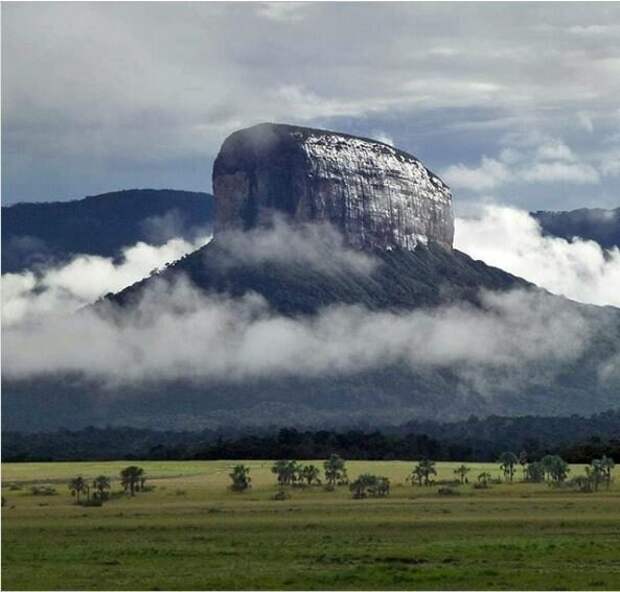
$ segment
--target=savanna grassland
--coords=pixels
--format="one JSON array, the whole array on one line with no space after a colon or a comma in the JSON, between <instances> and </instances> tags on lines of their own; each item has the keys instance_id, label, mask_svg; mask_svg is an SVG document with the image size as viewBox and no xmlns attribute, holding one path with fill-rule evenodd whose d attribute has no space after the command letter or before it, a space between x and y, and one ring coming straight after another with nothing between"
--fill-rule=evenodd
<instances>
[{"instance_id":1,"label":"savanna grassland","mask_svg":"<svg viewBox=\"0 0 620 592\"><path fill-rule=\"evenodd\" d=\"M3 465L2 492L7 504L2 509L2 589L95 589L485 589L620 589L620 485L615 481L610 488L587 494L543 484L495 484L485 490L474 489L470 484L453 488L457 494L440 496L437 486L413 487L405 481L413 462L353 461L346 463L350 479L367 472L388 477L393 487L388 498L353 500L346 485L330 492L321 487L290 488L290 499L279 501L271 499L277 491L271 461L249 461L253 488L241 494L230 491L228 474L235 463L226 461L158 462L30 463ZM120 491L118 472L130 463L144 468L153 491L115 497L100 507L77 506L66 485L69 478L79 475L91 479L101 474L113 477L112 490ZM484 470L499 478L498 465L471 463L470 480ZM45 483L57 489L58 496L33 496L29 487ZM454 479L455 463L437 463L438 479ZM584 467L572 465L570 477L583 473Z\"/></svg>"}]
</instances>

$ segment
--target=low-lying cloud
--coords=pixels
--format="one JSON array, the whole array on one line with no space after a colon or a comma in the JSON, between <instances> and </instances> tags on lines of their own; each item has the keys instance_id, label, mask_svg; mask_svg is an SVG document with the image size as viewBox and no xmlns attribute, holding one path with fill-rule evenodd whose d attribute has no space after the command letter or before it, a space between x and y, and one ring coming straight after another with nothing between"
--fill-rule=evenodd
<instances>
[{"instance_id":1,"label":"low-lying cloud","mask_svg":"<svg viewBox=\"0 0 620 592\"><path fill-rule=\"evenodd\" d=\"M478 393L491 393L503 388L522 388L529 384L548 384L561 369L576 365L606 338L617 344L619 319L610 311L595 311L536 290L481 294L481 307L465 303L411 311L371 311L359 305L329 306L313 316L287 316L274 312L261 296L251 293L239 298L204 293L181 274L169 280L156 276L131 305L119 306L108 300L73 311L107 292L138 280L151 270L197 247L188 243L172 241L159 248L139 244L126 251L120 263L96 257L79 257L64 267L49 269L39 277L29 274L3 277L4 317L2 363L4 379L21 379L70 373L113 387L171 380L192 380L198 383L233 382L284 377L317 377L350 375L398 364L416 371L449 370ZM273 230L218 235L219 255L251 264L272 260L325 270L342 265L356 273L371 274L377 261L344 245L341 236L329 227L311 226L292 229L276 220ZM482 219L458 222L459 242L466 224L474 225L464 235L476 235L477 244L511 252L511 245L498 247L516 232L515 261L527 255L528 239L544 240L527 214L509 209L488 210ZM595 357L596 380L617 382L617 347L609 347ZM565 240L557 250L573 248Z\"/></svg>"},{"instance_id":2,"label":"low-lying cloud","mask_svg":"<svg viewBox=\"0 0 620 592\"><path fill-rule=\"evenodd\" d=\"M455 247L473 257L526 279L554 293L585 303L620 306L620 250L616 248L606 250L594 241L576 238L571 241L550 236L544 236L537 221L526 212L508 207L486 206L477 217L456 219Z\"/></svg>"},{"instance_id":3,"label":"low-lying cloud","mask_svg":"<svg viewBox=\"0 0 620 592\"><path fill-rule=\"evenodd\" d=\"M60 372L74 372L117 387L119 383L180 379L232 381L283 376L325 376L355 373L401 362L414 369L447 368L462 372L463 376L480 376L480 368L521 371L528 366L528 377L542 379L547 363L576 361L591 342L596 330L588 319L577 312L574 305L539 292L515 292L501 295L489 293L483 296L483 309L463 304L410 312L372 312L358 306L332 306L311 317L288 317L274 313L260 296L251 295L238 299L206 295L181 278L172 284L159 279L145 292L135 308L118 310L115 305L86 309L75 315L50 319L38 325L24 324L4 330L3 369L6 378L22 378Z\"/></svg>"},{"instance_id":4,"label":"low-lying cloud","mask_svg":"<svg viewBox=\"0 0 620 592\"><path fill-rule=\"evenodd\" d=\"M271 228L258 228L243 232L233 231L218 233L217 241L225 250L234 263L257 264L267 261L307 266L325 272L335 269L346 268L351 271L362 274L370 274L377 262L374 257L364 252L348 247L345 243L342 234L329 223L312 223L291 225L280 216L274 215Z\"/></svg>"},{"instance_id":5,"label":"low-lying cloud","mask_svg":"<svg viewBox=\"0 0 620 592\"><path fill-rule=\"evenodd\" d=\"M152 272L200 247L208 241L208 237L201 237L192 242L177 238L170 240L159 247L140 242L123 250L118 261L108 258L91 255L80 255L75 257L68 263L16 274L2 274L2 321L4 328L24 322L34 322L51 315L70 313L110 292L116 292L144 278Z\"/></svg>"}]
</instances>

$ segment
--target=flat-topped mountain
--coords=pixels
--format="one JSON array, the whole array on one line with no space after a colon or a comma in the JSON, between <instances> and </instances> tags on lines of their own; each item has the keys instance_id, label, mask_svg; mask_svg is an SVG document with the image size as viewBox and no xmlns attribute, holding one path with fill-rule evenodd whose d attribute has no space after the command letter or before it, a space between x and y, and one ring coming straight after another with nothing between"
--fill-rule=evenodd
<instances>
[{"instance_id":1,"label":"flat-topped mountain","mask_svg":"<svg viewBox=\"0 0 620 592\"><path fill-rule=\"evenodd\" d=\"M58 202L20 203L2 208L2 273L17 272L43 264L63 262L75 254L85 254L113 257L117 256L122 248L143 241L153 244L161 244L172 238L194 239L196 232L207 233L212 225L214 205L211 194L172 190L134 189L91 196L78 200Z\"/></svg>"},{"instance_id":2,"label":"flat-topped mountain","mask_svg":"<svg viewBox=\"0 0 620 592\"><path fill-rule=\"evenodd\" d=\"M113 348L123 351L125 335L134 335L122 364L151 368L141 379L106 385L92 373L57 373L3 382L3 425L5 429L36 429L103 424L182 429L240 425L350 425L361 422L401 423L413 418L456 419L474 415L566 414L601 411L617 405L620 386L620 310L583 305L546 293L525 281L452 249L452 211L450 189L413 157L378 142L324 131L268 124L234 133L226 140L215 163L213 176L216 206L215 237L211 243L128 288L97 303L83 315L96 315L117 339ZM206 326L195 322L204 311L211 320ZM157 365L145 364L153 350ZM114 372L114 380L128 370L125 366ZM260 312L245 305L260 301ZM236 313L218 317L223 307ZM300 341L311 349L297 352Z\"/></svg>"},{"instance_id":3,"label":"flat-topped mountain","mask_svg":"<svg viewBox=\"0 0 620 592\"><path fill-rule=\"evenodd\" d=\"M213 185L216 202L216 234L229 230L246 230L271 224L274 214L283 217L290 223L329 222L342 233L347 245L385 249L396 247L412 250L418 245L433 241L451 249L454 235L454 218L451 193L446 184L411 155L378 141L322 130L287 125L266 123L235 132L224 141L213 167Z\"/></svg>"}]
</instances>

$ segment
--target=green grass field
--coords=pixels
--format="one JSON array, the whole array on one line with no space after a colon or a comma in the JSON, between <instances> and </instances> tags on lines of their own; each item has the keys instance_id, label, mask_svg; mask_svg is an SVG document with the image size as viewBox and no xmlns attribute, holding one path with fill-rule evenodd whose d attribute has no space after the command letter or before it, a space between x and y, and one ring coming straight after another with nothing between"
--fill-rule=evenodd
<instances>
[{"instance_id":1,"label":"green grass field","mask_svg":"<svg viewBox=\"0 0 620 592\"><path fill-rule=\"evenodd\" d=\"M228 490L228 473L233 463L228 461L162 462L120 462L7 464L2 467L2 495L8 500L2 511L2 588L6 590L90 589L115 590L218 589L517 589L565 590L580 589L620 590L620 484L590 495L540 484L503 484L479 491L465 484L456 496L439 496L437 487L412 487L404 481L414 464L410 462L347 462L349 477L365 472L388 476L393 484L390 498L353 500L345 486L331 493L319 487L290 490L291 498L282 502L271 499L277 489L270 461L249 461L254 488L241 495ZM102 507L78 507L69 493L66 480L79 474L91 478L103 473L116 479L113 488L119 490L118 472L129 464L138 464L145 469L154 491L110 500ZM28 488L34 484L51 484L59 491L57 496L33 496ZM438 479L452 479L456 463L438 463ZM470 464L472 477L485 470L499 477L497 465ZM572 465L570 477L583 473L583 467Z\"/></svg>"}]
</instances>

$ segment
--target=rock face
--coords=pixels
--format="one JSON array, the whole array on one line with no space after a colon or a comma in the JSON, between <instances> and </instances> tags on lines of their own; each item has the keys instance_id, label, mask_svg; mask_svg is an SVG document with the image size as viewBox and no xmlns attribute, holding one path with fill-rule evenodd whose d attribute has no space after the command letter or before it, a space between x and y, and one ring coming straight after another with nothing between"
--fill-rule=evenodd
<instances>
[{"instance_id":1,"label":"rock face","mask_svg":"<svg viewBox=\"0 0 620 592\"><path fill-rule=\"evenodd\" d=\"M321 130L278 124L261 124L234 133L226 139L215 161L213 171L213 185L216 202L215 236L228 230L246 230L271 224L275 215L285 216L290 223L329 222L339 229L349 245L360 248L390 249L396 247L412 250L419 244L427 244L430 240L447 248L452 248L454 225L451 192L445 183L409 154L377 141Z\"/></svg>"}]
</instances>

